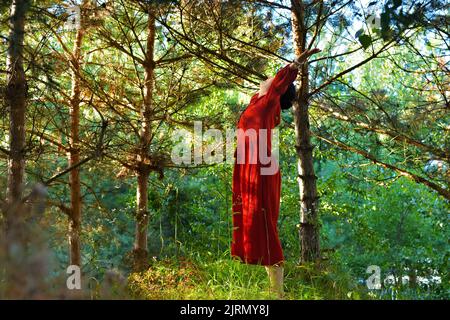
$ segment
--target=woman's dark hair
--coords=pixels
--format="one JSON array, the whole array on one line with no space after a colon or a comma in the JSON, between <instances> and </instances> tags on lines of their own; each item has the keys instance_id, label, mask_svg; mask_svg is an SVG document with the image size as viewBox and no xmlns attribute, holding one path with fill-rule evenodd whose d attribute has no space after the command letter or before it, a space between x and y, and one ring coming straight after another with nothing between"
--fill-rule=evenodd
<instances>
[{"instance_id":1,"label":"woman's dark hair","mask_svg":"<svg viewBox=\"0 0 450 320\"><path fill-rule=\"evenodd\" d=\"M280 96L280 101L281 109L284 110L288 109L292 107L292 103L295 98L296 90L295 91L295 86L292 82L284 94Z\"/></svg>"}]
</instances>

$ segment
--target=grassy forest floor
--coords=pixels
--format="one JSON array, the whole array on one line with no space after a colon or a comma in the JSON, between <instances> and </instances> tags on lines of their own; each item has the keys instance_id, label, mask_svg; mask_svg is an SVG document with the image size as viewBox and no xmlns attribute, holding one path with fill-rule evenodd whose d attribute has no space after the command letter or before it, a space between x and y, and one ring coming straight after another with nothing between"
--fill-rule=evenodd
<instances>
[{"instance_id":1,"label":"grassy forest floor","mask_svg":"<svg viewBox=\"0 0 450 320\"><path fill-rule=\"evenodd\" d=\"M277 299L276 295L269 290L268 276L263 266L247 265L224 257L223 259L206 261L199 261L195 259L186 259L178 260L170 259L154 262L147 271L140 273L132 273L129 278L129 288L134 298L141 299ZM326 263L315 269L307 266L302 266L292 263L285 263L285 299L291 300L304 299L349 299L370 298L370 296L363 293L364 288L355 284L350 278L346 278L332 270L331 266Z\"/></svg>"}]
</instances>

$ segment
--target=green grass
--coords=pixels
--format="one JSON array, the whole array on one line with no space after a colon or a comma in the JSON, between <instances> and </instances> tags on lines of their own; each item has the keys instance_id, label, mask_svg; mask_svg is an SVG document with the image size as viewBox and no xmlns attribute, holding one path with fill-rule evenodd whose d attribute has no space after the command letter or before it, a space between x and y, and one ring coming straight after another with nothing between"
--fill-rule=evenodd
<instances>
[{"instance_id":1,"label":"green grass","mask_svg":"<svg viewBox=\"0 0 450 320\"><path fill-rule=\"evenodd\" d=\"M139 299L230 299L234 300L247 299L277 299L276 295L269 291L269 284L266 271L263 266L247 265L230 259L227 254L215 259L200 257L192 257L180 259L169 259L158 261L153 261L147 271L139 273L134 273L129 276L129 289L133 297ZM300 266L288 261L285 266L285 299L292 300L315 299L365 299L369 298L364 292L363 288L357 286L355 282L344 273L340 273L324 261L319 265Z\"/></svg>"}]
</instances>

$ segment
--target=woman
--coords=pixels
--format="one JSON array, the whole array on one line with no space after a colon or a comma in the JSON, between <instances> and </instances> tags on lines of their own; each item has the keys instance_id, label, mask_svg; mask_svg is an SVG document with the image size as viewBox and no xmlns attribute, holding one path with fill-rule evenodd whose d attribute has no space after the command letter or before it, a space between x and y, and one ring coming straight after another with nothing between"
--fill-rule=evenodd
<instances>
[{"instance_id":1,"label":"woman","mask_svg":"<svg viewBox=\"0 0 450 320\"><path fill-rule=\"evenodd\" d=\"M281 178L278 164L275 163L275 170L263 170L272 167L276 161L272 158L271 163L262 160L260 153L266 153L267 157L271 157L271 132L280 122L280 110L290 107L295 96L295 89L293 83L297 76L299 67L306 61L309 56L321 51L317 48L305 52L283 68L273 77L261 82L259 91L253 95L249 105L242 114L238 123L238 143L233 174L233 240L231 246L231 255L240 259L243 263L264 265L268 273L271 287L277 293L279 297L283 297L283 265L284 259L277 229L277 223L279 212L281 184ZM249 134L256 133L256 137Z\"/></svg>"}]
</instances>

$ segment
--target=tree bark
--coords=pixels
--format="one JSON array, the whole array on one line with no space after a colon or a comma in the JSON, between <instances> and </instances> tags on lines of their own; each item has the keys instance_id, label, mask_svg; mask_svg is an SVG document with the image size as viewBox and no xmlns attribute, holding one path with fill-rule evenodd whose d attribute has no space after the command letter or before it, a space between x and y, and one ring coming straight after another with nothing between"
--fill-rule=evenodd
<instances>
[{"instance_id":1,"label":"tree bark","mask_svg":"<svg viewBox=\"0 0 450 320\"><path fill-rule=\"evenodd\" d=\"M72 66L71 79L72 84L70 102L70 126L69 149L69 168L80 162L79 137L81 82L80 76L81 66L81 48L83 36L83 31L81 26L77 31L73 51L72 58L70 62ZM79 167L75 167L70 173L69 179L70 185L70 199L71 205L69 221L69 233L70 259L70 265L76 265L81 267L81 243L80 239L81 233L82 206L81 199L81 194L80 171Z\"/></svg>"},{"instance_id":2,"label":"tree bark","mask_svg":"<svg viewBox=\"0 0 450 320\"><path fill-rule=\"evenodd\" d=\"M7 203L12 204L21 200L23 187L25 164L25 156L24 152L25 144L25 123L27 87L27 82L23 65L23 56L24 30L26 13L29 4L29 0L13 0L11 6L9 43L7 55L6 103L9 109L10 119L9 144L8 174L7 181ZM7 221L14 218L14 212L8 213Z\"/></svg>"},{"instance_id":3,"label":"tree bark","mask_svg":"<svg viewBox=\"0 0 450 320\"><path fill-rule=\"evenodd\" d=\"M300 250L300 259L301 263L316 261L320 256L320 244L319 233L320 229L318 215L318 201L316 181L316 177L313 164L313 147L311 143L309 116L309 90L308 65L306 61L300 71L300 86L297 93L297 99L293 106L296 143L296 151L298 158L298 179L300 198L300 215L299 234L301 247ZM292 26L294 34L294 43L295 53L297 56L306 50L306 43L307 31L305 27L304 7L302 1L292 0Z\"/></svg>"},{"instance_id":4,"label":"tree bark","mask_svg":"<svg viewBox=\"0 0 450 320\"><path fill-rule=\"evenodd\" d=\"M154 12L149 5L147 30L148 29L145 60L143 65L144 69L144 96L140 114L142 124L139 135L139 144L137 162L137 194L136 196L137 206L134 251L134 270L140 270L145 269L147 265L148 248L147 239L149 217L148 206L148 182L150 171L149 146L150 146L152 134L151 126L155 64L154 59L155 27L155 19Z\"/></svg>"}]
</instances>

